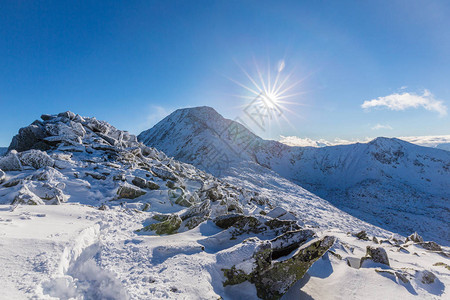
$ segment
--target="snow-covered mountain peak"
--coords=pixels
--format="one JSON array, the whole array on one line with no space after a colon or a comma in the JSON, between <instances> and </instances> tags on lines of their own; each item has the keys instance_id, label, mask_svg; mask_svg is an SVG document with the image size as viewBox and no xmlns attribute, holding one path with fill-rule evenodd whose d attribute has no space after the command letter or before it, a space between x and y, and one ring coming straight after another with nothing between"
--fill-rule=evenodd
<instances>
[{"instance_id":1,"label":"snow-covered mountain peak","mask_svg":"<svg viewBox=\"0 0 450 300\"><path fill-rule=\"evenodd\" d=\"M257 136L240 124L217 115L215 111L205 109L215 116L212 119L200 113L204 108L192 108L184 111L190 114L180 114L178 110L150 129L140 134L138 139L148 145L159 149L179 160L190 163L215 175L225 177L242 177L244 167L255 171L251 173L274 172L330 201L338 207L375 224L406 234L412 230L417 230L426 236L449 243L450 237L444 225L449 216L450 184L450 152L416 145L394 138L379 137L369 142L318 148L312 147L291 147L276 141L264 140ZM267 186L267 181L258 183L253 179L246 178L261 187ZM416 211L422 211L421 216L414 218L408 217ZM176 117L177 122L169 121ZM392 214L402 216L393 218ZM247 177L252 176L247 172Z\"/></svg>"}]
</instances>

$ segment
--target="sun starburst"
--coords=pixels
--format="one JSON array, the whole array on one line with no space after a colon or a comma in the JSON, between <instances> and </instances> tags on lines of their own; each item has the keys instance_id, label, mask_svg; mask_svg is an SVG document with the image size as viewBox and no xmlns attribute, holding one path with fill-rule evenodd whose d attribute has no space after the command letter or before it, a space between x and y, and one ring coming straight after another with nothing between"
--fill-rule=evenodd
<instances>
[{"instance_id":1,"label":"sun starburst","mask_svg":"<svg viewBox=\"0 0 450 300\"><path fill-rule=\"evenodd\" d=\"M238 63L237 64L245 76L247 82L245 83L229 78L232 81L244 89L247 93L234 96L247 100L243 107L247 107L250 105L258 106L258 114L267 118L266 124L270 125L271 120L275 120L279 125L279 118L283 119L292 126L286 117L285 112L294 113L287 108L291 104L300 104L297 97L305 93L299 90L299 85L305 79L294 81L293 78L294 70L286 72L286 64L284 60L280 60L275 68L271 68L270 60L267 64L267 69L261 70L255 60L255 75L253 76ZM261 129L266 130L260 124L258 124Z\"/></svg>"}]
</instances>

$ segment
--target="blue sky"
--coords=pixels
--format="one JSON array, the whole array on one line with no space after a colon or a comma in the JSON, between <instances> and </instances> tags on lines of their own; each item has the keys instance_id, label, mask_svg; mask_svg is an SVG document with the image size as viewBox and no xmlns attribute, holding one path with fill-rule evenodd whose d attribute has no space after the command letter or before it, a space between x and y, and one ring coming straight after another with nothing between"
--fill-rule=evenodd
<instances>
[{"instance_id":1,"label":"blue sky","mask_svg":"<svg viewBox=\"0 0 450 300\"><path fill-rule=\"evenodd\" d=\"M446 1L385 1L76 1L2 1L0 5L0 118L1 122L0 145L7 146L19 128L27 125L44 113L55 113L70 110L84 116L94 116L136 134L148 128L176 108L204 105L211 106L230 119L243 116L243 107L249 102L234 95L249 96L248 91L231 80L250 85L240 66L255 77L258 66L265 77L268 65L274 73L280 60L284 60L283 77L293 70L292 81L303 80L292 90L302 94L288 100L293 104L284 104L281 122L263 130L247 124L256 132L266 138L279 139L279 135L329 139L361 139L378 136L450 135L450 118L445 111L450 103L450 2Z\"/></svg>"}]
</instances>

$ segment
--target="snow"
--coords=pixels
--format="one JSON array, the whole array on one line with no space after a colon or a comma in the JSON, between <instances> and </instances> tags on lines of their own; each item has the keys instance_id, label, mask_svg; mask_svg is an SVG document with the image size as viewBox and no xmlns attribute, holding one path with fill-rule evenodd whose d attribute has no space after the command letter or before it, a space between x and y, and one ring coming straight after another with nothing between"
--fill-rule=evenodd
<instances>
[{"instance_id":1,"label":"snow","mask_svg":"<svg viewBox=\"0 0 450 300\"><path fill-rule=\"evenodd\" d=\"M64 136L61 143L44 152L51 158L42 165L29 164L20 170L5 172L5 181L0 187L0 277L2 284L1 299L257 299L255 286L247 281L238 285L222 286L225 280L222 269L233 266L249 274L254 266L253 252L264 243L277 245L278 229L244 233L234 237L235 228L221 229L213 223L214 218L228 213L250 216L258 220L296 220L301 227L316 233L317 237L331 235L338 238L332 249L314 264L305 277L288 291L284 299L310 298L317 299L372 299L383 298L444 299L449 297L450 271L445 265L450 265L450 248L443 244L443 251L429 251L412 242L404 242L402 235L364 221L335 207L329 202L255 161L238 159L232 161L219 179L192 166L169 157L158 149L146 147L136 142L136 137L116 129L105 122L68 113L56 116L43 116L57 126L50 126L53 136ZM184 220L176 234L160 235L141 229L157 221L153 217L175 214ZM146 193L134 199L118 199L118 186L131 185L136 176L159 185L159 189L140 188ZM390 267L378 264L347 265L347 259L357 263L365 256L367 246L383 247L389 256ZM43 205L10 204L20 192L25 189ZM188 216L205 217L199 225L191 229L185 226ZM201 121L198 116L211 113L209 121L217 118L209 108L203 108L197 116L188 116L190 121ZM181 197L195 202L190 208L174 203ZM365 229L369 237L368 241L358 239L352 234ZM25 150L16 155L19 159L39 152ZM437 277L433 283L426 284L421 281L430 277L428 271ZM199 145L210 137L199 132ZM169 146L188 151L173 140ZM60 191L58 201L47 191ZM400 281L395 271L408 279L408 284ZM373 235L383 243L376 245L372 240ZM79 139L66 139L75 132Z\"/></svg>"}]
</instances>

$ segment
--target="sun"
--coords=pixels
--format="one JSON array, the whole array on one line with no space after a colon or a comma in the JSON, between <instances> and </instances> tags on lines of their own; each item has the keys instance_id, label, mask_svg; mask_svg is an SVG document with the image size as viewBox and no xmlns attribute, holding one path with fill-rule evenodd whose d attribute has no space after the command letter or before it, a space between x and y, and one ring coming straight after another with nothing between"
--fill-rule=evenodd
<instances>
[{"instance_id":1,"label":"sun","mask_svg":"<svg viewBox=\"0 0 450 300\"><path fill-rule=\"evenodd\" d=\"M241 87L245 89L246 93L236 96L247 100L257 104L264 110L267 115L270 115L271 119L283 118L289 122L284 115L284 112L289 111L287 106L290 104L298 104L298 102L293 102L294 98L304 93L298 90L299 84L304 80L292 81L294 71L286 72L286 64L284 60L280 60L275 67L268 62L267 66L263 71L255 61L255 76L251 76L250 73L237 63L243 73L248 81L245 83L234 80L230 78L229 79Z\"/></svg>"}]
</instances>

